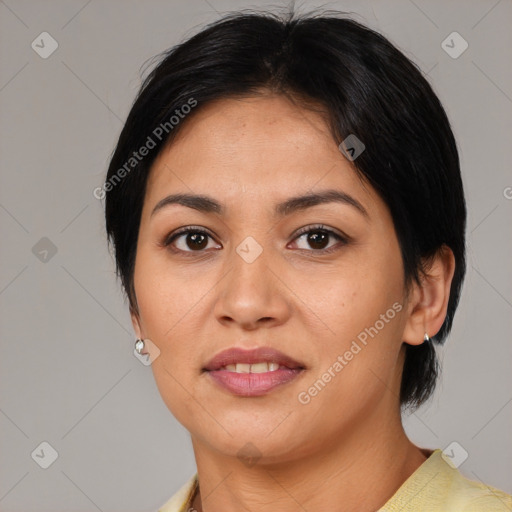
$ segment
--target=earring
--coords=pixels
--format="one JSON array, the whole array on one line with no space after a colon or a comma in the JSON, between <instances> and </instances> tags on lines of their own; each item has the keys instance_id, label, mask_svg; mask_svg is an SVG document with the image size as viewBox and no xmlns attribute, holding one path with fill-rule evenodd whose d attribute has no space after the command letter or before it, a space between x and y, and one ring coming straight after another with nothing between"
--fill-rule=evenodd
<instances>
[{"instance_id":1,"label":"earring","mask_svg":"<svg viewBox=\"0 0 512 512\"><path fill-rule=\"evenodd\" d=\"M143 350L145 345L144 340L141 339L137 339L135 343L135 349L139 355L142 355L142 350Z\"/></svg>"},{"instance_id":2,"label":"earring","mask_svg":"<svg viewBox=\"0 0 512 512\"><path fill-rule=\"evenodd\" d=\"M426 342L432 341L431 340L431 339L427 333L425 331L424 340Z\"/></svg>"}]
</instances>

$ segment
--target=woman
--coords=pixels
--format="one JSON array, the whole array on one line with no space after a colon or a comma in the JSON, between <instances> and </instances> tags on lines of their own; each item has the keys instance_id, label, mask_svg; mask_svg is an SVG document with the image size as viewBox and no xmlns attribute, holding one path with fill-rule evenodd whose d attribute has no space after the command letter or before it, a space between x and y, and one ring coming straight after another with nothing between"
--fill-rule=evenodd
<instances>
[{"instance_id":1,"label":"woman","mask_svg":"<svg viewBox=\"0 0 512 512\"><path fill-rule=\"evenodd\" d=\"M502 491L464 478L455 466L460 444L447 453L415 446L404 433L400 410L419 407L431 396L439 369L433 345L443 343L451 328L465 272L465 202L455 140L440 102L416 66L382 36L349 19L333 14L281 17L271 15L239 13L225 17L168 52L145 81L127 119L110 164L105 185L107 231L115 250L117 269L128 298L139 353L150 359L158 388L168 408L190 433L198 471L160 510L164 512L186 511L405 510L505 510L512 507L512 498Z\"/></svg>"}]
</instances>

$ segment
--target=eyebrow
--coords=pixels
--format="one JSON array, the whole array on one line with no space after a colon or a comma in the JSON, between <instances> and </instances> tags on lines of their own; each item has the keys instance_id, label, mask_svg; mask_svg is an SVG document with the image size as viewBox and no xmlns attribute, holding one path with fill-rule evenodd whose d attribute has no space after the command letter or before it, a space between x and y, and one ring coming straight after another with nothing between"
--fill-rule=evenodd
<instances>
[{"instance_id":1,"label":"eyebrow","mask_svg":"<svg viewBox=\"0 0 512 512\"><path fill-rule=\"evenodd\" d=\"M274 213L276 216L283 217L299 211L302 211L317 205L332 203L339 203L352 206L369 221L369 216L368 212L358 200L346 193L339 190L329 189L323 191L292 197L283 202L276 204L274 208ZM223 205L211 197L205 195L185 194L181 193L167 196L158 202L151 213L151 217L158 211L168 206L177 204L191 208L204 213L215 213L221 215L225 215L225 209Z\"/></svg>"}]
</instances>

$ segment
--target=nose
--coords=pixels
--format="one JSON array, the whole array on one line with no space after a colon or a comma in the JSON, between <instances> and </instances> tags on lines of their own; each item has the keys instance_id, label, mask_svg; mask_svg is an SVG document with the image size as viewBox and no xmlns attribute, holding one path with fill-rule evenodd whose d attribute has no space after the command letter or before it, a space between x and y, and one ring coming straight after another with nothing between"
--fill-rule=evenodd
<instances>
[{"instance_id":1,"label":"nose","mask_svg":"<svg viewBox=\"0 0 512 512\"><path fill-rule=\"evenodd\" d=\"M245 261L234 249L228 261L227 275L221 280L218 295L214 309L215 316L219 322L225 325L236 324L245 330L252 330L265 326L269 327L284 324L290 316L291 312L290 290L286 286L276 261L272 259L270 252L265 250L252 262Z\"/></svg>"}]
</instances>

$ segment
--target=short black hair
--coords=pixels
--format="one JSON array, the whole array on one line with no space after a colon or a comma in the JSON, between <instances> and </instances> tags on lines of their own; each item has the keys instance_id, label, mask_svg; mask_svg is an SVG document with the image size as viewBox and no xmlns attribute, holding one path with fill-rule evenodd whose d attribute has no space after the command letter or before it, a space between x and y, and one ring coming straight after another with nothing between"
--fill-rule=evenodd
<instances>
[{"instance_id":1,"label":"short black hair","mask_svg":"<svg viewBox=\"0 0 512 512\"><path fill-rule=\"evenodd\" d=\"M445 244L454 252L455 267L445 321L437 334L418 346L407 345L400 392L400 406L415 409L429 398L435 388L439 367L434 345L443 343L451 328L466 269L465 254L466 208L456 143L446 114L438 98L418 67L382 35L338 11L315 12L306 14L238 11L227 15L160 55L156 65L144 80L126 121L111 159L102 193L105 198L106 232L115 252L116 270L133 310L138 310L133 280L138 233L147 180L152 164L164 146L170 143L183 125L204 105L218 99L256 95L266 92L285 95L306 107L325 112L330 131L339 145L351 133L364 143L365 151L352 162L358 175L372 186L389 207L400 246L407 291L413 280L419 283L431 260Z\"/></svg>"}]
</instances>

